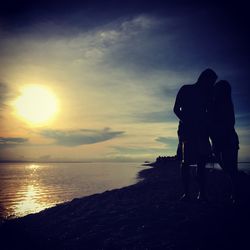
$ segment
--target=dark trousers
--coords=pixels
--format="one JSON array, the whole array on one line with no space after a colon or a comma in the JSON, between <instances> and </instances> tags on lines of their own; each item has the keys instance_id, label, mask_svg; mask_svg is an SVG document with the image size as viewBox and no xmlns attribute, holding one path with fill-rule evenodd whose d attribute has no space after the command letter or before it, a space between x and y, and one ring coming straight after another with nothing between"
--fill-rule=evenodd
<instances>
[{"instance_id":1,"label":"dark trousers","mask_svg":"<svg viewBox=\"0 0 250 250\"><path fill-rule=\"evenodd\" d=\"M204 161L202 161L197 163L196 179L198 184L199 190L201 196L205 196L206 194L206 177L205 170L206 162ZM183 162L181 164L181 174L184 191L185 195L189 195L190 174L191 164Z\"/></svg>"},{"instance_id":2,"label":"dark trousers","mask_svg":"<svg viewBox=\"0 0 250 250\"><path fill-rule=\"evenodd\" d=\"M215 153L217 161L223 170L224 171L229 175L231 183L232 193L232 197L233 199L237 199L239 190L238 186L238 148L232 148L225 148Z\"/></svg>"}]
</instances>

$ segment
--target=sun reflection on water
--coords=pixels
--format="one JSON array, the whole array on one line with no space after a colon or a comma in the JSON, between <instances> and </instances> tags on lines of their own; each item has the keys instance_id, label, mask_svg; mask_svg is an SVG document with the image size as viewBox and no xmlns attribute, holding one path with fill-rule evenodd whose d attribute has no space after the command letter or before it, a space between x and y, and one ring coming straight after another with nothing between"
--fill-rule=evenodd
<instances>
[{"instance_id":1,"label":"sun reflection on water","mask_svg":"<svg viewBox=\"0 0 250 250\"><path fill-rule=\"evenodd\" d=\"M31 164L27 166L28 169L36 171L40 166L37 164Z\"/></svg>"},{"instance_id":2,"label":"sun reflection on water","mask_svg":"<svg viewBox=\"0 0 250 250\"><path fill-rule=\"evenodd\" d=\"M20 216L28 213L32 213L37 212L49 206L48 205L46 202L43 202L39 201L39 195L41 191L38 186L34 184L29 184L31 185L28 185L25 193L22 192L23 197L22 201L21 201L14 206L14 208L15 214Z\"/></svg>"},{"instance_id":3,"label":"sun reflection on water","mask_svg":"<svg viewBox=\"0 0 250 250\"><path fill-rule=\"evenodd\" d=\"M29 171L28 175L29 177L24 181L24 185L16 192L16 197L22 197L22 199L14 204L13 205L14 214L18 216L22 216L27 214L29 213L33 213L38 212L53 205L47 198L44 194L46 193L46 188L44 187L43 186L39 180L39 174L37 174L37 170L41 167L37 164L31 164L26 166L26 170Z\"/></svg>"}]
</instances>

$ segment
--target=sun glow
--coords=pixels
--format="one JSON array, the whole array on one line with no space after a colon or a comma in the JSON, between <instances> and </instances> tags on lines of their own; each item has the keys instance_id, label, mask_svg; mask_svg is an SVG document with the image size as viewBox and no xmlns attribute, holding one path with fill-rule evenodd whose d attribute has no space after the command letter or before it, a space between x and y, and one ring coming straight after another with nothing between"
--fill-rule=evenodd
<instances>
[{"instance_id":1,"label":"sun glow","mask_svg":"<svg viewBox=\"0 0 250 250\"><path fill-rule=\"evenodd\" d=\"M24 120L29 122L33 124L42 124L49 121L52 117L53 118L58 109L57 104L57 100L51 91L46 88L42 86L36 85L31 85L24 87L22 91L21 90L21 95L17 98L14 104L17 112Z\"/></svg>"}]
</instances>

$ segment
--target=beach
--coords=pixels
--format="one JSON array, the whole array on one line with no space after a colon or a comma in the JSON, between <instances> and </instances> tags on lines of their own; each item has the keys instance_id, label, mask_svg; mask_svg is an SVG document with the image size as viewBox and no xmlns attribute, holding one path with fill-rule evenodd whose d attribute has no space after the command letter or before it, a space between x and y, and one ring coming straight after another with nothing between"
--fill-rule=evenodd
<instances>
[{"instance_id":1,"label":"beach","mask_svg":"<svg viewBox=\"0 0 250 250\"><path fill-rule=\"evenodd\" d=\"M66 249L70 250L85 249L168 249L248 249L250 245L248 241L250 218L249 214L250 204L250 177L241 171L239 175L241 196L238 204L233 204L230 200L230 181L224 172L213 169L207 169L208 202L200 202L196 200L197 187L193 176L192 194L191 201L185 202L179 200L182 192L179 163L175 161L170 161L165 164L142 170L137 177L142 180L136 184L130 186L76 199L44 210L38 213L15 219L4 221L0 227L1 249L5 250L20 249Z\"/></svg>"}]
</instances>

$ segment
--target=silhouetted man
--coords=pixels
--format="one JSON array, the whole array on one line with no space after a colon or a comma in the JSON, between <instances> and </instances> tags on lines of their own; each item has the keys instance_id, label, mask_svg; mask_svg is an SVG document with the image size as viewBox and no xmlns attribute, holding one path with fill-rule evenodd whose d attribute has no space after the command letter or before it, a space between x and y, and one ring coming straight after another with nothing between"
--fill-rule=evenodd
<instances>
[{"instance_id":1,"label":"silhouetted man","mask_svg":"<svg viewBox=\"0 0 250 250\"><path fill-rule=\"evenodd\" d=\"M181 171L184 193L181 199L189 199L189 190L190 168L191 165L197 165L197 180L199 187L199 194L197 198L202 200L206 200L205 179L205 166L211 153L211 146L209 141L208 124L209 120L208 115L208 108L211 101L213 85L214 85L217 78L216 74L212 69L207 69L202 72L195 84L185 85L181 87L177 95L174 107L174 112L179 119L178 135L179 139L179 143L177 153L178 156L181 161Z\"/></svg>"}]
</instances>

